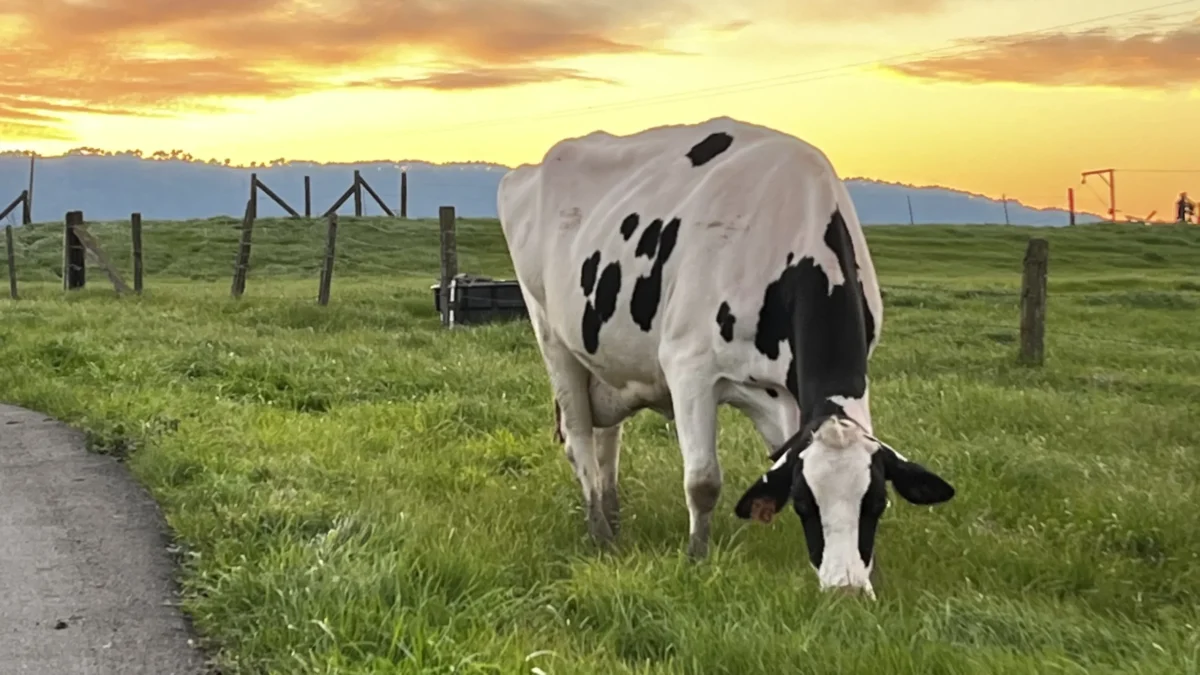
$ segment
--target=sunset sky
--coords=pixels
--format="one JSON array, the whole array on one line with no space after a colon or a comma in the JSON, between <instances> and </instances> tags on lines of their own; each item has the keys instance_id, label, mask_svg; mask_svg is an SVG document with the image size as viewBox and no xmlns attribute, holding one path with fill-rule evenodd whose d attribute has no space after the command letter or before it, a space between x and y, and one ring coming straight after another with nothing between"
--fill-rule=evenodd
<instances>
[{"instance_id":1,"label":"sunset sky","mask_svg":"<svg viewBox=\"0 0 1200 675\"><path fill-rule=\"evenodd\" d=\"M1166 214L1181 189L1200 198L1200 1L1110 0L741 0L406 0L0 0L0 150L25 149L53 155L78 146L149 152L179 148L195 156L244 163L280 158L331 161L397 159L493 161L510 165L537 160L554 141L598 129L620 134L656 125L729 115L794 133L824 149L843 176L949 186L1041 206L1063 206L1070 185L1081 209L1102 212L1108 189L1096 178L1080 186L1080 171L1117 167L1119 215Z\"/></svg>"}]
</instances>

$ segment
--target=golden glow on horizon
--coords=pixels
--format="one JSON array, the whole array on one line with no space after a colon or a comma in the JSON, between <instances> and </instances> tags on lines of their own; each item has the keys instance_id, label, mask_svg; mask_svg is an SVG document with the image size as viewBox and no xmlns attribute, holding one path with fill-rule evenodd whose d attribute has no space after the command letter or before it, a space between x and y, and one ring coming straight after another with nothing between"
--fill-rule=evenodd
<instances>
[{"instance_id":1,"label":"golden glow on horizon","mask_svg":"<svg viewBox=\"0 0 1200 675\"><path fill-rule=\"evenodd\" d=\"M599 129L622 134L651 126L727 115L787 130L823 148L844 177L865 177L920 185L936 184L999 198L1002 193L1031 206L1066 206L1066 188L1075 187L1077 208L1100 213L1108 190L1097 178L1080 186L1079 172L1098 168L1200 169L1200 135L1195 134L1196 87L1152 46L1116 40L1074 57L1071 41L1047 40L1014 52L1010 45L961 61L912 64L964 82L919 79L877 67L815 76L789 85L652 100L665 94L759 80L944 46L952 39L1021 32L1132 8L1124 0L1066 0L1046 11L1039 0L1012 0L1003 14L982 0L968 0L929 16L899 15L865 26L845 22L743 25L735 22L684 25L659 43L682 54L610 53L600 37L596 54L561 54L548 61L499 55L509 44L472 48L492 60L435 77L434 89L379 85L379 80L429 77L430 64L451 62L447 46L476 38L467 27L404 48L404 61L345 53L341 44L322 45L334 66L271 56L248 74L217 64L218 89L237 94L267 89L259 98L215 94L191 103L130 90L111 100L125 114L90 114L68 109L15 109L0 91L0 149L28 149L51 155L79 146L149 152L180 148L196 157L244 164L278 158L329 161L405 160L493 162L510 165L537 160L553 141ZM1181 189L1200 196L1200 174L1117 173L1119 214L1166 216ZM214 49L165 31L135 50L160 57L212 56ZM1200 55L1200 24L1167 35L1170 55L1187 48ZM183 78L167 82L172 97L213 82ZM1061 76L1103 86L1085 88L1047 79L1061 77L1048 60L1077 68ZM18 36L22 31L0 11L0 35ZM366 81L374 85L307 91L324 83ZM469 89L484 80L524 85ZM1173 84L1173 91L1153 87L1154 76ZM912 12L923 0L894 0ZM132 114L173 109L183 112L150 116ZM536 42L527 48L552 53L552 47ZM56 127L69 138L45 138ZM77 108L94 109L96 104L81 98ZM1036 84L986 82L1011 78ZM264 8L278 0L247 0ZM133 6L145 0L108 0ZM867 0L881 8L892 0Z\"/></svg>"}]
</instances>

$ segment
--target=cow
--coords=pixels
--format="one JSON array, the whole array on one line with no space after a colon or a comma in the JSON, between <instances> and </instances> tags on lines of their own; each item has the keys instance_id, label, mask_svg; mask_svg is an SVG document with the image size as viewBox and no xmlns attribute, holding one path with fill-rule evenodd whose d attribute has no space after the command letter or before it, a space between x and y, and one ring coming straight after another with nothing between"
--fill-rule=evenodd
<instances>
[{"instance_id":1,"label":"cow","mask_svg":"<svg viewBox=\"0 0 1200 675\"><path fill-rule=\"evenodd\" d=\"M723 485L715 439L718 406L727 403L750 417L775 464L743 493L734 510L739 518L768 522L790 500L802 523L809 559L823 589L839 588L874 595L871 583L876 525L887 503L886 481L911 504L938 504L953 498L954 488L937 474L909 460L875 436L870 415L867 366L882 327L882 299L866 240L846 187L823 152L795 136L726 116L698 123L659 126L623 136L600 131L554 143L539 163L518 166L500 179L497 212L555 400L555 435L564 439L565 453L581 487L590 537L603 548L613 544L619 531L618 471L622 422L645 408L675 421L683 465L683 487L689 515L688 555L693 561L707 557L712 516Z\"/></svg>"}]
</instances>

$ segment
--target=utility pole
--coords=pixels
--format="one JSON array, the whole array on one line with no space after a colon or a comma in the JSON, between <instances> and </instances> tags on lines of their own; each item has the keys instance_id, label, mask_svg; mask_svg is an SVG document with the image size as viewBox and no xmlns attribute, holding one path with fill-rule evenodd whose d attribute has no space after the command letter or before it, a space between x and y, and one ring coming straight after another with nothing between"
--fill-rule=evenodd
<instances>
[{"instance_id":1,"label":"utility pole","mask_svg":"<svg viewBox=\"0 0 1200 675\"><path fill-rule=\"evenodd\" d=\"M1110 218L1112 222L1116 223L1115 188L1115 169L1109 169L1095 170L1082 172L1082 177L1081 184L1086 184L1086 178L1091 175L1097 175L1109 186L1110 200L1109 208Z\"/></svg>"}]
</instances>

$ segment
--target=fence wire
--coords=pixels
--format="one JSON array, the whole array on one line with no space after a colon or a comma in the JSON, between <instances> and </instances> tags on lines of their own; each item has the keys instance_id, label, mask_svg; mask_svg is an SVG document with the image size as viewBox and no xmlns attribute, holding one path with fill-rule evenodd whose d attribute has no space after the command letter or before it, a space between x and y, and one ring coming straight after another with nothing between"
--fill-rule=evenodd
<instances>
[{"instance_id":1,"label":"fence wire","mask_svg":"<svg viewBox=\"0 0 1200 675\"><path fill-rule=\"evenodd\" d=\"M439 281L440 226L434 219L362 218L339 216L332 276L331 304L339 303L339 285L361 284L390 285L424 294ZM225 294L234 272L243 227L241 218L221 217L190 221L142 221L144 288L151 293L167 284L219 282ZM310 295L316 299L325 261L328 236L327 218L258 219L253 225L245 295L256 297ZM959 302L1001 303L1005 314L1012 308L1012 324L996 322L997 306L987 308L981 321L972 321L969 314L955 314L965 322L891 320L891 330L976 336L1003 335L1012 343L1019 339L1019 291L1012 286L976 288L900 283L886 286L884 306L893 312L919 311L928 297L952 312ZM61 284L63 230L60 224L14 227L12 256L19 288L29 284ZM496 222L460 219L456 222L459 272L512 279L512 269L504 237ZM1098 326L1094 332L1059 328L1052 309L1045 336L1048 344L1063 340L1120 346L1187 359L1200 354L1200 338L1196 347L1121 336L1138 326ZM130 222L84 223L126 284L132 286L133 255ZM1176 285L1196 307L1200 307L1200 285L1180 280ZM89 257L88 286L109 284L94 258ZM1073 304L1072 313L1082 315L1086 302ZM1174 332L1166 338L1176 343L1183 334ZM1081 297L1079 291L1063 295ZM288 284L300 290L284 290Z\"/></svg>"}]
</instances>

